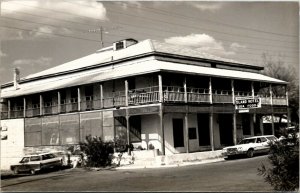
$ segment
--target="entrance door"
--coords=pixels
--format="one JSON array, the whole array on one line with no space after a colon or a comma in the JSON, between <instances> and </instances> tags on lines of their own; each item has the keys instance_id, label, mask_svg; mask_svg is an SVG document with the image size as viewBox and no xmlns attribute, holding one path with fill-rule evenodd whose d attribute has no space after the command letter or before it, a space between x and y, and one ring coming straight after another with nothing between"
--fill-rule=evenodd
<instances>
[{"instance_id":1,"label":"entrance door","mask_svg":"<svg viewBox=\"0 0 300 193\"><path fill-rule=\"evenodd\" d=\"M220 139L221 145L226 145L224 146L233 145L233 119L232 114L219 114L218 116L219 123Z\"/></svg>"},{"instance_id":2,"label":"entrance door","mask_svg":"<svg viewBox=\"0 0 300 193\"><path fill-rule=\"evenodd\" d=\"M210 145L210 139L209 122L209 114L197 114L198 129L199 139L199 146L206 146Z\"/></svg>"},{"instance_id":3,"label":"entrance door","mask_svg":"<svg viewBox=\"0 0 300 193\"><path fill-rule=\"evenodd\" d=\"M173 119L173 133L174 145L175 149L177 147L184 147L184 135L183 128L184 130L183 125L183 119Z\"/></svg>"}]
</instances>

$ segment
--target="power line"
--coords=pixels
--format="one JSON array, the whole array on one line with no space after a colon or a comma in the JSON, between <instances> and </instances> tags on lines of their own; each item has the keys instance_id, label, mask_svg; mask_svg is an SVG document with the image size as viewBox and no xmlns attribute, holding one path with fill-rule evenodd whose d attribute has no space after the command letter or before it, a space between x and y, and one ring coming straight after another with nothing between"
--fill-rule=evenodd
<instances>
[{"instance_id":1,"label":"power line","mask_svg":"<svg viewBox=\"0 0 300 193\"><path fill-rule=\"evenodd\" d=\"M19 30L33 32L45 34L50 35L62 37L71 38L82 40L94 42L99 42L101 41L89 39L72 36L69 36L61 34L51 33L43 32L36 30L31 30L22 28L7 26L0 25L0 27L5 28L13 29L17 29Z\"/></svg>"},{"instance_id":2,"label":"power line","mask_svg":"<svg viewBox=\"0 0 300 193\"><path fill-rule=\"evenodd\" d=\"M144 6L139 8L140 9L149 9L157 11L162 14L167 13L174 15L176 15L188 18L194 18L198 20L201 20L206 21L210 23L215 23L219 25L222 25L227 26L233 28L237 28L245 30L257 32L262 33L271 34L280 36L295 37L300 37L296 35L283 34L279 33L278 33L267 31L257 29L249 28L241 26L234 25L226 23L215 21L213 20L193 17L180 14L178 14L178 11L176 14L166 10L157 9ZM131 7L133 7L134 6L128 5L126 6ZM166 15L168 14L164 14Z\"/></svg>"},{"instance_id":3,"label":"power line","mask_svg":"<svg viewBox=\"0 0 300 193\"><path fill-rule=\"evenodd\" d=\"M31 23L38 24L42 24L48 26L57 27L61 28L63 26L52 25L39 22L35 22L19 19L7 17L3 16L2 18L9 19L13 19L19 21ZM243 51L239 51L239 54L257 55L261 55L260 54L248 52ZM72 28L67 28L65 29L80 31L78 32L85 33L87 32L80 29ZM210 48L210 50L222 51L220 49L216 49ZM114 36L119 37L120 35L119 36L117 35L110 34L109 36ZM101 45L102 44L102 40L100 40ZM273 55L271 56L275 56L277 55ZM127 31L130 32L132 31ZM51 34L50 32L49 34ZM124 35L123 37L125 37Z\"/></svg>"},{"instance_id":4,"label":"power line","mask_svg":"<svg viewBox=\"0 0 300 193\"><path fill-rule=\"evenodd\" d=\"M160 20L151 18L144 17L142 16L136 17L136 15L132 15L119 12L115 11L116 10L112 10L110 11L118 14L125 15L131 17L133 17L139 19L143 18L147 20L148 21L156 20L157 21L165 24L165 23L177 26L179 25L184 27L196 29L200 29L203 30L203 28L195 27L184 25L177 24ZM81 18L98 20L102 21L102 20L94 18L83 16L78 15L62 11L55 10L51 9L41 8L36 6L26 5L25 5L21 3L11 2L9 3L19 4L24 6L36 8L45 10L55 12L66 14L73 15L77 17L81 17ZM216 33L218 33L222 35L226 34L229 35L233 36L237 36L238 35L233 35L229 33L226 33L215 30L205 29L208 31L212 31ZM270 44L269 44L253 43L257 45L268 46L275 46ZM250 44L254 44L249 42L239 40L239 42ZM289 48L293 48L292 47L281 45L281 47ZM228 41L230 40L226 40L222 39L224 41ZM74 4L74 3L69 2L69 3ZM84 5L82 6L86 6L88 5ZM88 7L90 7L89 5ZM126 25L128 25L127 23ZM232 42L231 40L230 42Z\"/></svg>"}]
</instances>

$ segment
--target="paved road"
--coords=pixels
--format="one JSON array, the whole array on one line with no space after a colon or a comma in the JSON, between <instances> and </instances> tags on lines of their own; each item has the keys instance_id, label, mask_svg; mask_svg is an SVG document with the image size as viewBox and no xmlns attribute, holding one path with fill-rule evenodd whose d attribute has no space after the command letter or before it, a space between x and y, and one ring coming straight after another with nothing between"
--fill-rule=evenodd
<instances>
[{"instance_id":1,"label":"paved road","mask_svg":"<svg viewBox=\"0 0 300 193\"><path fill-rule=\"evenodd\" d=\"M272 191L272 187L264 181L262 177L257 175L257 168L262 162L266 162L268 156L258 156L250 159L237 159L215 163L169 168L143 169L127 170L114 170L89 171L79 168L66 170L31 176L25 176L9 179L1 180L1 187L2 191Z\"/></svg>"}]
</instances>

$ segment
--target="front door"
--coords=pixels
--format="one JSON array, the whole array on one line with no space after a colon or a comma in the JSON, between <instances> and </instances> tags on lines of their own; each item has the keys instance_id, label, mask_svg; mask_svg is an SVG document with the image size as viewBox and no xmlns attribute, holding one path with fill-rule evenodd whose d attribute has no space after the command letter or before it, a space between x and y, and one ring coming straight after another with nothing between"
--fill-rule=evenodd
<instances>
[{"instance_id":1,"label":"front door","mask_svg":"<svg viewBox=\"0 0 300 193\"><path fill-rule=\"evenodd\" d=\"M174 145L175 149L177 147L184 147L184 136L183 123L183 119L173 119L173 133Z\"/></svg>"}]
</instances>

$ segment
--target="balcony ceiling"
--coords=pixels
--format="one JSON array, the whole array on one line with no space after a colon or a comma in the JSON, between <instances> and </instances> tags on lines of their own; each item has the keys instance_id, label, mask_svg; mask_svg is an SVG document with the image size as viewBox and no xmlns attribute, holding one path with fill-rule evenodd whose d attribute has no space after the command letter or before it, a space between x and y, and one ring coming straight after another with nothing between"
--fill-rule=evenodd
<instances>
[{"instance_id":1,"label":"balcony ceiling","mask_svg":"<svg viewBox=\"0 0 300 193\"><path fill-rule=\"evenodd\" d=\"M38 93L70 87L79 85L83 85L93 83L132 76L147 74L155 72L169 72L185 74L190 74L202 76L216 77L245 80L279 84L287 84L287 82L256 73L232 70L221 69L215 68L192 65L169 62L154 60L145 60L138 62L133 62L116 66L113 68L109 67L90 70L80 72L72 74L59 76L20 84L20 88L16 90L12 87L7 88L3 89L1 93L1 97L6 98L13 97Z\"/></svg>"}]
</instances>

